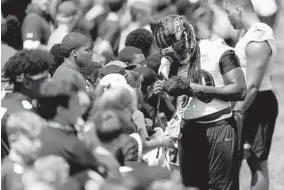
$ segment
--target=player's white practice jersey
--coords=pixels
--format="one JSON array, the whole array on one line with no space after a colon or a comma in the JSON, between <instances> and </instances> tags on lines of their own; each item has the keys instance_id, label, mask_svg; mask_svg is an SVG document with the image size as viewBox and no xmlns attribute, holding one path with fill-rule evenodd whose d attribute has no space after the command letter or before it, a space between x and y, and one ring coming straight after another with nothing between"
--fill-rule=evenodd
<instances>
[{"instance_id":1,"label":"player's white practice jersey","mask_svg":"<svg viewBox=\"0 0 284 190\"><path fill-rule=\"evenodd\" d=\"M201 54L201 66L202 72L204 72L209 76L206 80L212 80L210 81L203 81L202 84L211 84L216 87L221 87L225 85L220 69L219 63L220 59L224 52L231 49L233 49L223 43L207 40L201 40L200 45L199 43ZM218 99L214 99L208 103L204 103L196 98L191 98L185 95L178 97L177 102L177 110L183 115L184 119L189 120L195 119L210 115L221 111L226 109L231 108L231 103L223 101ZM178 76L188 77L188 71L189 63L185 66L180 68L178 72ZM222 119L226 118L231 116L231 110L227 115L223 115Z\"/></svg>"},{"instance_id":2,"label":"player's white practice jersey","mask_svg":"<svg viewBox=\"0 0 284 190\"><path fill-rule=\"evenodd\" d=\"M266 24L262 23L256 23L248 30L244 36L240 39L235 48L236 53L238 56L240 60L241 65L246 77L246 80L249 81L249 77L251 76L246 75L246 72L250 65L247 63L246 58L246 49L247 45L251 42L264 42L266 41L270 45L272 52L269 62L267 64L267 68L264 74L259 90L262 91L271 90L272 88L271 79L276 56L277 52L276 41L274 37L274 33L271 27Z\"/></svg>"}]
</instances>

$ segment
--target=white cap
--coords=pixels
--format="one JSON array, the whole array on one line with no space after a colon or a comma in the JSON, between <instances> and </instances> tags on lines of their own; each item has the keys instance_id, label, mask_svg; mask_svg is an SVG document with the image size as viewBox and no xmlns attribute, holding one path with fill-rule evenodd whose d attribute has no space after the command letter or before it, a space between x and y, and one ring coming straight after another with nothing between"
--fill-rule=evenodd
<instances>
[{"instance_id":1,"label":"white cap","mask_svg":"<svg viewBox=\"0 0 284 190\"><path fill-rule=\"evenodd\" d=\"M112 86L121 85L127 84L127 83L126 79L120 74L114 73L113 74L109 74L105 76L99 81L99 85L105 86L112 85Z\"/></svg>"}]
</instances>

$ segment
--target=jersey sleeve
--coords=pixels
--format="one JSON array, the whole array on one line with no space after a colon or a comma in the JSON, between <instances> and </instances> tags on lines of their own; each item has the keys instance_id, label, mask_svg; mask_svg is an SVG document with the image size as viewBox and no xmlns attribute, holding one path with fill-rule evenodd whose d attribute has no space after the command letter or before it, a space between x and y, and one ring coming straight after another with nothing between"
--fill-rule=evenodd
<instances>
[{"instance_id":1,"label":"jersey sleeve","mask_svg":"<svg viewBox=\"0 0 284 190\"><path fill-rule=\"evenodd\" d=\"M273 40L275 40L274 35L273 29L271 27L264 23L258 23L254 25L253 24L251 31L250 29L251 34L250 36L252 37L251 41L260 42L268 41Z\"/></svg>"},{"instance_id":2,"label":"jersey sleeve","mask_svg":"<svg viewBox=\"0 0 284 190\"><path fill-rule=\"evenodd\" d=\"M221 74L224 75L230 71L236 68L238 68L240 67L240 63L239 59L233 50L229 50L225 51L222 55L220 59L219 65Z\"/></svg>"}]
</instances>

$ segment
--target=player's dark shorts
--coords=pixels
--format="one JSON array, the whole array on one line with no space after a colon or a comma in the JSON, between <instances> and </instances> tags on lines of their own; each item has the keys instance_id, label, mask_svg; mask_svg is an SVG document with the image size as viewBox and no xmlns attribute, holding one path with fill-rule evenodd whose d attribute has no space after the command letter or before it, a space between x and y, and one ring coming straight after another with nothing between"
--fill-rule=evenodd
<instances>
[{"instance_id":1,"label":"player's dark shorts","mask_svg":"<svg viewBox=\"0 0 284 190\"><path fill-rule=\"evenodd\" d=\"M182 135L180 141L179 153L180 157L180 167L183 184L188 187L197 187L201 190L239 190L238 172L238 168L236 152L236 146L237 142L235 130L236 122L231 118L217 122L208 124L200 124L189 122L183 122Z\"/></svg>"},{"instance_id":2,"label":"player's dark shorts","mask_svg":"<svg viewBox=\"0 0 284 190\"><path fill-rule=\"evenodd\" d=\"M276 119L278 114L278 105L276 97L272 91L262 91L258 93L254 101L250 107L245 113L244 122L242 133L242 139L244 146L243 154L243 158L246 159L250 157L255 156L261 161L267 160L269 155L273 135L275 126Z\"/></svg>"}]
</instances>

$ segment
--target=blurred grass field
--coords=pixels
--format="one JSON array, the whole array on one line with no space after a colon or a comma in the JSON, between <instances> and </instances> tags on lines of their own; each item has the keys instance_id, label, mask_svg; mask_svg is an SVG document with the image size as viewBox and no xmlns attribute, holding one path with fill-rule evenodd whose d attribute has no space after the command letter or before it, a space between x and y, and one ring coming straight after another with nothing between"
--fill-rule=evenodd
<instances>
[{"instance_id":1,"label":"blurred grass field","mask_svg":"<svg viewBox=\"0 0 284 190\"><path fill-rule=\"evenodd\" d=\"M273 79L273 83L274 91L277 97L279 105L279 112L276 126L273 138L272 146L270 155L269 160L270 184L270 190L284 190L284 33L284 14L282 9L278 18L277 25L275 29L276 37L278 44L278 55L277 62ZM251 175L249 170L246 164L244 164L241 173L240 177L241 181L241 190L250 190L250 183ZM284 5L283 1L281 5Z\"/></svg>"}]
</instances>

